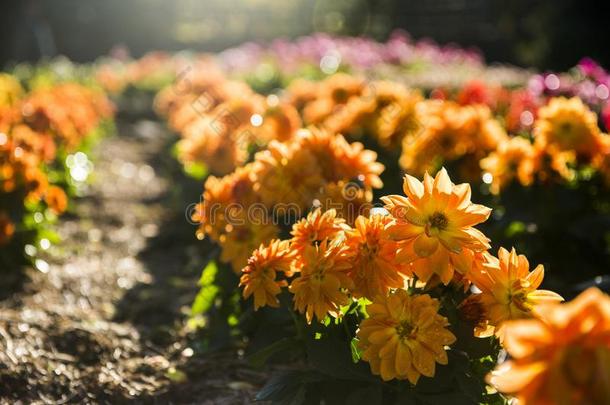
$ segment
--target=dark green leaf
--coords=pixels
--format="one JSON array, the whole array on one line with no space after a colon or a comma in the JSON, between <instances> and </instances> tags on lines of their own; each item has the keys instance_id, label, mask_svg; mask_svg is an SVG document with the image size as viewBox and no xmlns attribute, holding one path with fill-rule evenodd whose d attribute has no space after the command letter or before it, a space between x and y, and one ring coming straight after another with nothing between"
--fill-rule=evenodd
<instances>
[{"instance_id":1,"label":"dark green leaf","mask_svg":"<svg viewBox=\"0 0 610 405\"><path fill-rule=\"evenodd\" d=\"M274 355L283 351L295 349L300 345L300 341L295 338L284 338L253 354L247 357L247 359L250 364L255 367L262 367L270 357Z\"/></svg>"}]
</instances>

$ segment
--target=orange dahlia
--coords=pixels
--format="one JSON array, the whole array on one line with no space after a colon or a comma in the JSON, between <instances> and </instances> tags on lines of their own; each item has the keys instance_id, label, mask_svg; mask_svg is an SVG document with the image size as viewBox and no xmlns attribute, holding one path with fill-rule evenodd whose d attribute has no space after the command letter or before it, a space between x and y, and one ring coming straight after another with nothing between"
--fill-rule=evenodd
<instances>
[{"instance_id":1,"label":"orange dahlia","mask_svg":"<svg viewBox=\"0 0 610 405\"><path fill-rule=\"evenodd\" d=\"M544 267L539 265L530 273L529 268L529 263L525 255L518 255L514 248L510 251L500 247L497 259L492 256L487 257L492 259L483 264L483 270L469 273L468 277L481 292L477 297L483 307L490 325L497 327L507 320L531 317L534 306L551 301L562 301L562 297L551 291L537 289L544 279Z\"/></svg>"},{"instance_id":2,"label":"orange dahlia","mask_svg":"<svg viewBox=\"0 0 610 405\"><path fill-rule=\"evenodd\" d=\"M416 384L421 376L433 377L435 373L435 363L448 364L448 359L445 347L455 342L456 338L447 328L449 321L438 313L440 305L438 301L426 294L410 296L405 290L398 289L388 295L379 297L366 309L370 317L361 322L357 335L359 340L358 345L363 351L362 359L369 362L372 372L386 381L394 379L408 379L411 384Z\"/></svg>"},{"instance_id":3,"label":"orange dahlia","mask_svg":"<svg viewBox=\"0 0 610 405\"><path fill-rule=\"evenodd\" d=\"M316 99L308 103L303 110L304 121L308 124L317 124L321 123L332 114L337 112L338 109L344 107L352 98L359 97L365 89L366 84L364 79L343 73L338 73L329 77L317 85Z\"/></svg>"},{"instance_id":4,"label":"orange dahlia","mask_svg":"<svg viewBox=\"0 0 610 405\"><path fill-rule=\"evenodd\" d=\"M601 147L600 140L600 132L597 122L596 114L590 110L578 97L569 98L557 97L550 100L548 104L540 109L533 130L536 146L542 150L550 146L556 147L560 151L573 151L579 156L588 159L597 153Z\"/></svg>"},{"instance_id":5,"label":"orange dahlia","mask_svg":"<svg viewBox=\"0 0 610 405\"><path fill-rule=\"evenodd\" d=\"M239 284L243 289L243 296L245 300L254 295L254 310L266 305L274 307L279 307L279 302L277 296L280 292L282 287L287 287L287 280L277 280L277 273L281 272L288 276L291 274L290 268L296 252L290 249L290 245L289 241L272 240L267 246L262 245L252 253L252 255L248 260L247 266L243 268Z\"/></svg>"},{"instance_id":6,"label":"orange dahlia","mask_svg":"<svg viewBox=\"0 0 610 405\"><path fill-rule=\"evenodd\" d=\"M316 246L326 239L332 240L338 237L346 229L345 224L345 220L337 217L337 212L333 209L326 211L319 209L315 209L304 218L294 224L291 233L292 236L291 243L292 248L302 253L310 246Z\"/></svg>"},{"instance_id":7,"label":"orange dahlia","mask_svg":"<svg viewBox=\"0 0 610 405\"><path fill-rule=\"evenodd\" d=\"M303 210L310 206L316 193L324 183L320 166L310 150L300 148L298 144L293 142L283 143L272 141L265 150L255 154L254 173L256 179L255 190L267 206L272 207L277 204L295 204L298 209Z\"/></svg>"},{"instance_id":8,"label":"orange dahlia","mask_svg":"<svg viewBox=\"0 0 610 405\"><path fill-rule=\"evenodd\" d=\"M384 171L384 166L376 161L377 153L363 148L363 144L356 142L350 143L341 135L337 135L326 130L310 129L298 131L298 148L307 150L314 156L325 180L331 182L358 180L367 188L380 188L383 184L379 176Z\"/></svg>"},{"instance_id":9,"label":"orange dahlia","mask_svg":"<svg viewBox=\"0 0 610 405\"><path fill-rule=\"evenodd\" d=\"M453 185L444 167L434 178L425 173L423 183L410 175L406 175L403 187L406 197L394 195L381 198L395 220L387 226L389 237L398 242L398 248L396 258L398 262L412 265L412 270L422 281L427 282L434 274L438 275L443 283L447 284L451 281L455 270L466 275L473 266L477 257L476 253L490 249L489 240L473 226L486 221L492 209L470 202L471 190L468 184Z\"/></svg>"},{"instance_id":10,"label":"orange dahlia","mask_svg":"<svg viewBox=\"0 0 610 405\"><path fill-rule=\"evenodd\" d=\"M357 298L364 297L372 299L378 295L385 296L390 288L403 288L405 284L405 279L409 272L409 266L395 263L395 256L398 243L388 238L384 231L385 227L392 219L387 215L374 214L369 217L359 216L355 222L355 228L347 232L346 242L354 256L352 260L352 265L348 274L354 282L353 296Z\"/></svg>"},{"instance_id":11,"label":"orange dahlia","mask_svg":"<svg viewBox=\"0 0 610 405\"><path fill-rule=\"evenodd\" d=\"M211 174L218 175L224 175L229 173L246 161L248 156L245 144L238 143L233 138L231 133L226 129L217 128L213 118L205 116L195 120L184 129L182 138L178 143L178 156L180 161L186 165L194 163L203 163L208 169Z\"/></svg>"},{"instance_id":12,"label":"orange dahlia","mask_svg":"<svg viewBox=\"0 0 610 405\"><path fill-rule=\"evenodd\" d=\"M341 181L334 183L326 183L314 200L314 207L319 203L320 208L325 211L335 209L339 218L343 218L350 226L354 225L356 218L361 215L368 216L373 205L371 202L373 197L372 190L368 189L356 181Z\"/></svg>"},{"instance_id":13,"label":"orange dahlia","mask_svg":"<svg viewBox=\"0 0 610 405\"><path fill-rule=\"evenodd\" d=\"M481 168L491 175L491 190L494 194L498 194L500 190L508 185L516 178L520 184L527 186L531 185L534 179L536 164L536 154L533 146L527 139L520 137L514 137L501 142L496 150L487 157L480 161Z\"/></svg>"},{"instance_id":14,"label":"orange dahlia","mask_svg":"<svg viewBox=\"0 0 610 405\"><path fill-rule=\"evenodd\" d=\"M233 217L239 218L244 215L250 206L259 200L253 190L252 171L251 164L237 169L235 172L221 178L211 176L206 179L202 200L195 208L191 219L200 226L197 232L199 240L206 235L210 235L214 240L219 240L222 235L227 232L227 227L232 221ZM258 223L267 219L256 217Z\"/></svg>"},{"instance_id":15,"label":"orange dahlia","mask_svg":"<svg viewBox=\"0 0 610 405\"><path fill-rule=\"evenodd\" d=\"M327 239L313 246L307 246L301 257L296 260L295 270L300 272L290 285L289 291L294 294L294 306L297 311L305 314L308 323L312 322L314 315L320 322L328 315L335 317L339 316L341 306L346 305L350 302L348 291L354 285L346 273L350 267L350 260L351 256L348 248L340 237L331 241Z\"/></svg>"},{"instance_id":16,"label":"orange dahlia","mask_svg":"<svg viewBox=\"0 0 610 405\"><path fill-rule=\"evenodd\" d=\"M230 263L235 272L239 273L246 265L253 251L262 244L265 244L278 236L279 232L278 227L271 223L264 221L253 220L245 213L238 213L239 217L233 217L231 222L225 228L226 233L219 238L219 243L222 249L220 259L226 263Z\"/></svg>"},{"instance_id":17,"label":"orange dahlia","mask_svg":"<svg viewBox=\"0 0 610 405\"><path fill-rule=\"evenodd\" d=\"M422 174L426 171L435 171L446 162L464 159L476 163L469 166L479 170L478 163L481 158L495 149L500 141L504 140L507 136L499 123L491 116L491 112L488 107L481 105L474 105L460 106L453 102L434 100L417 103L417 119L421 124L421 130L404 138L400 165L408 172Z\"/></svg>"},{"instance_id":18,"label":"orange dahlia","mask_svg":"<svg viewBox=\"0 0 610 405\"><path fill-rule=\"evenodd\" d=\"M395 98L388 99L384 97L384 92L380 91L378 98L378 113L374 125L376 138L380 145L387 148L400 148L402 141L405 137L415 136L424 129L417 115L417 106L423 99L422 95L416 91L409 91L401 86L399 86L395 94ZM387 84L395 87L394 82ZM377 85L378 90L385 88Z\"/></svg>"},{"instance_id":19,"label":"orange dahlia","mask_svg":"<svg viewBox=\"0 0 610 405\"><path fill-rule=\"evenodd\" d=\"M505 324L506 335L503 344L511 359L498 366L488 377L488 382L501 392L516 396L522 405L535 405L610 404L610 298L595 288L590 288L569 303L563 304L544 305L536 309L537 319L510 321Z\"/></svg>"}]
</instances>

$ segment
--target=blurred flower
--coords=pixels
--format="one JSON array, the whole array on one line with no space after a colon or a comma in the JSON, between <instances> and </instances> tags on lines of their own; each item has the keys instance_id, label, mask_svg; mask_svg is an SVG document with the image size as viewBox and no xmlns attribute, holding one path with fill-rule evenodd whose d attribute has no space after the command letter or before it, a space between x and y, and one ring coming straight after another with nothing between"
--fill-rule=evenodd
<instances>
[{"instance_id":1,"label":"blurred flower","mask_svg":"<svg viewBox=\"0 0 610 405\"><path fill-rule=\"evenodd\" d=\"M535 159L536 155L534 148L529 140L521 137L514 137L505 140L500 143L495 151L489 154L489 156L481 160L480 165L483 170L491 175L491 191L495 194L499 194L502 189L510 184L516 178L522 186L527 186L531 185L534 179L536 163Z\"/></svg>"},{"instance_id":2,"label":"blurred flower","mask_svg":"<svg viewBox=\"0 0 610 405\"><path fill-rule=\"evenodd\" d=\"M15 231L15 226L8 216L5 212L0 212L0 246L5 244L9 242L12 238Z\"/></svg>"},{"instance_id":3,"label":"blurred flower","mask_svg":"<svg viewBox=\"0 0 610 405\"><path fill-rule=\"evenodd\" d=\"M50 186L46 191L44 196L45 202L52 211L56 214L60 214L66 211L68 204L68 198L64 190L59 187L55 186Z\"/></svg>"},{"instance_id":4,"label":"blurred flower","mask_svg":"<svg viewBox=\"0 0 610 405\"><path fill-rule=\"evenodd\" d=\"M361 78L343 73L338 73L329 77L320 83L317 87L317 95L315 100L307 104L303 110L304 121L308 124L319 124L332 114L337 113L339 109L345 106L351 99L360 97L365 89L365 81Z\"/></svg>"},{"instance_id":5,"label":"blurred flower","mask_svg":"<svg viewBox=\"0 0 610 405\"><path fill-rule=\"evenodd\" d=\"M359 338L358 346L363 350L362 359L370 363L372 373L380 376L385 382L394 379L408 379L411 384L416 384L421 376L433 377L435 373L435 363L447 364L448 360L445 347L455 342L456 338L447 328L449 324L446 318L438 314L440 303L426 294L410 296L405 290L398 289L386 296L380 296L367 307L369 318L362 321L356 336Z\"/></svg>"},{"instance_id":6,"label":"blurred flower","mask_svg":"<svg viewBox=\"0 0 610 405\"><path fill-rule=\"evenodd\" d=\"M606 404L610 402L610 298L595 288L590 288L569 303L540 306L537 310L537 319L510 321L505 324L505 338L503 344L511 359L498 366L488 377L488 382L501 392L516 396L521 404Z\"/></svg>"},{"instance_id":7,"label":"blurred flower","mask_svg":"<svg viewBox=\"0 0 610 405\"><path fill-rule=\"evenodd\" d=\"M303 210L310 206L316 192L323 184L322 169L314 154L309 149L303 148L296 142L288 143L280 143L273 140L264 151L259 152L255 155L254 170L257 181L254 189L260 196L262 200L269 208L277 204L294 204L298 210Z\"/></svg>"},{"instance_id":8,"label":"blurred flower","mask_svg":"<svg viewBox=\"0 0 610 405\"><path fill-rule=\"evenodd\" d=\"M237 217L233 217L231 222L225 227L226 233L219 238L219 243L222 249L220 259L226 263L230 263L234 271L238 274L246 265L253 251L262 244L265 244L277 237L279 233L279 229L272 223L253 220L244 213L239 213Z\"/></svg>"},{"instance_id":9,"label":"blurred flower","mask_svg":"<svg viewBox=\"0 0 610 405\"><path fill-rule=\"evenodd\" d=\"M597 119L595 113L589 110L579 98L575 97L569 99L562 97L552 98L548 104L540 109L533 130L536 148L544 149L550 147L555 147L560 151L573 151L580 157L589 159L600 150L600 131L597 125Z\"/></svg>"},{"instance_id":10,"label":"blurred flower","mask_svg":"<svg viewBox=\"0 0 610 405\"><path fill-rule=\"evenodd\" d=\"M464 168L473 166L475 173L464 172L469 181L477 181L480 177L479 160L488 153L496 149L497 145L507 137L506 133L497 121L492 118L490 108L480 105L460 106L452 102L434 100L417 103L417 118L420 123L422 130L410 136L406 136L403 141L400 162L401 167L408 172L420 175L427 171L435 172L443 165L460 159Z\"/></svg>"},{"instance_id":11,"label":"blurred flower","mask_svg":"<svg viewBox=\"0 0 610 405\"><path fill-rule=\"evenodd\" d=\"M227 230L227 226L245 214L242 212L259 200L253 190L252 169L251 165L247 165L226 176L221 178L212 176L208 177L205 183L201 202L196 206L191 218L194 222L199 224L198 237L202 239L205 235L209 235L217 242ZM252 219L262 222L266 219L257 217Z\"/></svg>"}]
</instances>

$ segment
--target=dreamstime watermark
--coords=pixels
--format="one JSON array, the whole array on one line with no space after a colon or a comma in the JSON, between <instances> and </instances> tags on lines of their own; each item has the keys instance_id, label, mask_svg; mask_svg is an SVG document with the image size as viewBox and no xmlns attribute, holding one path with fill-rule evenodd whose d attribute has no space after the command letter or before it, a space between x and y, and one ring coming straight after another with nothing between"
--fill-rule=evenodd
<instances>
[{"instance_id":1,"label":"dreamstime watermark","mask_svg":"<svg viewBox=\"0 0 610 405\"><path fill-rule=\"evenodd\" d=\"M317 209L324 211L334 209L340 217L349 223L353 223L358 216L367 216L371 213L388 214L382 203L367 202L359 199L362 189L357 183L349 183L342 188L343 201L327 197L313 199L306 208L296 203L277 203L270 207L261 202L247 203L234 202L227 204L205 202L202 197L199 202L190 204L185 208L185 219L189 224L199 226L203 224L213 226L219 224L223 226L236 227L247 225L261 226L266 225L273 225L286 227L290 226L311 212Z\"/></svg>"}]
</instances>

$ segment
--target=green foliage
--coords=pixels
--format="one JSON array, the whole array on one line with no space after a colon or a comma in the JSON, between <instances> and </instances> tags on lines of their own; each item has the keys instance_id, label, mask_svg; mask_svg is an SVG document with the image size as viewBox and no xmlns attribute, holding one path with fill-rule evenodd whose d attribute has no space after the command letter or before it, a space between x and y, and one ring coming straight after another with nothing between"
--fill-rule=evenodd
<instances>
[{"instance_id":1,"label":"green foliage","mask_svg":"<svg viewBox=\"0 0 610 405\"><path fill-rule=\"evenodd\" d=\"M203 314L209 310L212 306L219 289L214 283L218 270L218 268L215 261L210 261L204 269L200 278L198 285L201 287L192 305L191 312L191 316Z\"/></svg>"},{"instance_id":2,"label":"green foliage","mask_svg":"<svg viewBox=\"0 0 610 405\"><path fill-rule=\"evenodd\" d=\"M196 180L203 180L207 177L208 173L208 169L206 165L200 162L190 162L184 165L184 173Z\"/></svg>"}]
</instances>

